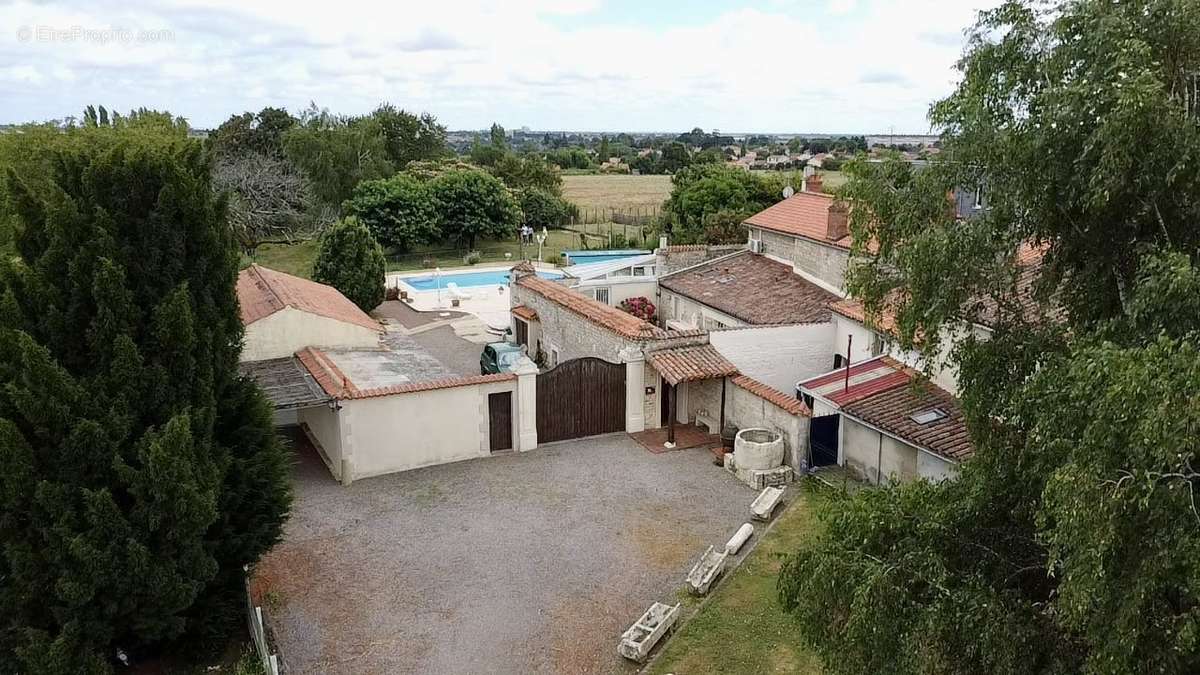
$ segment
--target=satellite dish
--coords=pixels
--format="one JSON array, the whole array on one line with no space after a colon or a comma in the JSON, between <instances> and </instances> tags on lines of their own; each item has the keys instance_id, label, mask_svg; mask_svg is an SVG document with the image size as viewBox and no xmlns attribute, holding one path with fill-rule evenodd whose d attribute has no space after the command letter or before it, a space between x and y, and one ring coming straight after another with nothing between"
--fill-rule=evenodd
<instances>
[{"instance_id":1,"label":"satellite dish","mask_svg":"<svg viewBox=\"0 0 1200 675\"><path fill-rule=\"evenodd\" d=\"M795 194L795 191L792 186L788 185L783 189L782 194L783 198L785 199L789 198Z\"/></svg>"}]
</instances>

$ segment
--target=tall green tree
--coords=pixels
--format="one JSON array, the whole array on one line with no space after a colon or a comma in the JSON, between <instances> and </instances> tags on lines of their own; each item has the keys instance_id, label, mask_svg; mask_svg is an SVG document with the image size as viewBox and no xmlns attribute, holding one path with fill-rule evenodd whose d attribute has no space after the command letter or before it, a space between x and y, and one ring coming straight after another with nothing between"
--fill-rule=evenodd
<instances>
[{"instance_id":1,"label":"tall green tree","mask_svg":"<svg viewBox=\"0 0 1200 675\"><path fill-rule=\"evenodd\" d=\"M437 220L437 208L433 194L426 183L403 171L387 179L361 182L354 190L352 198L346 203L346 210L368 229L379 243L400 252L407 252L417 245L436 241L442 235Z\"/></svg>"},{"instance_id":2,"label":"tall green tree","mask_svg":"<svg viewBox=\"0 0 1200 675\"><path fill-rule=\"evenodd\" d=\"M26 181L10 166L4 181L18 221L15 258L0 259L0 458L0 628L1 670L8 672L104 672L116 645L132 653L179 648L185 637L213 647L239 623L242 565L251 564L277 540L290 503L287 458L273 432L270 406L255 385L237 374L242 329L234 289L237 260L222 201L214 196L201 144L162 128L99 125L61 132L43 148L54 164L49 180Z\"/></svg>"},{"instance_id":3,"label":"tall green tree","mask_svg":"<svg viewBox=\"0 0 1200 675\"><path fill-rule=\"evenodd\" d=\"M521 218L521 211L513 196L501 181L483 169L451 171L443 173L430 181L429 188L434 198L440 227L443 234L472 249L478 238L500 238L513 236Z\"/></svg>"},{"instance_id":4,"label":"tall green tree","mask_svg":"<svg viewBox=\"0 0 1200 675\"><path fill-rule=\"evenodd\" d=\"M446 128L438 122L434 116L428 113L416 114L408 112L388 103L383 103L370 115L379 126L384 138L384 146L389 160L395 168L400 169L405 167L409 162L438 159L446 154Z\"/></svg>"},{"instance_id":5,"label":"tall green tree","mask_svg":"<svg viewBox=\"0 0 1200 675\"><path fill-rule=\"evenodd\" d=\"M971 32L957 91L931 109L933 125L946 129L941 156L922 172L900 162L851 162L847 188L855 245L848 285L876 317L886 302L895 313L900 345L924 351L931 364L945 352L960 369L959 389L976 453L955 481L896 486L836 502L823 533L789 560L779 578L780 600L798 616L802 637L823 654L829 670L847 673L1192 673L1200 669L1200 513L1196 506L1200 368L1200 141L1194 74L1200 70L1200 5L1177 0L1031 2L1013 0L982 14ZM971 218L956 218L944 195L963 186L984 191L986 208ZM993 327L990 340L942 329L985 320Z\"/></svg>"},{"instance_id":6,"label":"tall green tree","mask_svg":"<svg viewBox=\"0 0 1200 675\"><path fill-rule=\"evenodd\" d=\"M322 234L318 253L314 262L313 277L315 281L333 286L362 310L368 312L377 307L384 299L384 281L386 266L383 251L367 227L352 216L337 222Z\"/></svg>"},{"instance_id":7,"label":"tall green tree","mask_svg":"<svg viewBox=\"0 0 1200 675\"><path fill-rule=\"evenodd\" d=\"M304 171L309 180L316 197L328 205L337 206L350 197L355 186L362 181L392 176L396 168L390 159L387 140L379 120L372 117L347 117L334 115L314 107L301 116L301 123L288 130L283 137L283 145L286 156Z\"/></svg>"}]
</instances>

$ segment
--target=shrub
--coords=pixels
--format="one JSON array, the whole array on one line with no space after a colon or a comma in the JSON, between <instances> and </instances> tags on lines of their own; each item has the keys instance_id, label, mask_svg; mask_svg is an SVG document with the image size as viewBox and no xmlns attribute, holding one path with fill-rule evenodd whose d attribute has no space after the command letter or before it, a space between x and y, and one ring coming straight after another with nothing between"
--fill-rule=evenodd
<instances>
[{"instance_id":1,"label":"shrub","mask_svg":"<svg viewBox=\"0 0 1200 675\"><path fill-rule=\"evenodd\" d=\"M656 320L656 306L645 297L634 297L623 300L618 304L619 309L645 321L652 322Z\"/></svg>"},{"instance_id":2,"label":"shrub","mask_svg":"<svg viewBox=\"0 0 1200 675\"><path fill-rule=\"evenodd\" d=\"M476 250L472 250L464 256L464 262L468 265L474 265L478 263L482 260L482 255L480 251Z\"/></svg>"},{"instance_id":3,"label":"shrub","mask_svg":"<svg viewBox=\"0 0 1200 675\"><path fill-rule=\"evenodd\" d=\"M366 227L352 216L333 224L321 237L320 246L314 265L313 279L332 286L364 311L370 311L379 305L385 297L384 282L386 267L382 249Z\"/></svg>"}]
</instances>

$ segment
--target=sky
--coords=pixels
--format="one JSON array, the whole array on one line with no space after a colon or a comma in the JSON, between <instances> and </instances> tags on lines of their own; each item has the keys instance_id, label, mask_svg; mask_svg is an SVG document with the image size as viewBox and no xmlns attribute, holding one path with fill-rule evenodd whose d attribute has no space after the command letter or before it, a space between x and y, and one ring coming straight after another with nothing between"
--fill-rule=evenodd
<instances>
[{"instance_id":1,"label":"sky","mask_svg":"<svg viewBox=\"0 0 1200 675\"><path fill-rule=\"evenodd\" d=\"M273 106L298 111L312 103L339 113L362 114L384 100L409 110L430 112L451 129L483 129L495 121L509 128L596 131L679 131L698 127L726 132L929 133L929 104L953 90L966 27L994 0L788 0L667 2L659 0L445 0L381 3L357 1L241 0L128 2L115 3L0 0L0 123L62 119L93 103L120 111L141 107L172 111L199 128L213 128L233 114Z\"/></svg>"}]
</instances>

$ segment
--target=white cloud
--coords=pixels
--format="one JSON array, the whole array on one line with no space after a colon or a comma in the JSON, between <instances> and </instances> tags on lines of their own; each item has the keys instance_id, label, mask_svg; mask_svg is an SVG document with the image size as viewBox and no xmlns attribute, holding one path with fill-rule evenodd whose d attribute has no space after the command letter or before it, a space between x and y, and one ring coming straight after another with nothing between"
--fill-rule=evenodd
<instances>
[{"instance_id":1,"label":"white cloud","mask_svg":"<svg viewBox=\"0 0 1200 675\"><path fill-rule=\"evenodd\" d=\"M478 128L496 120L506 125L556 129L649 130L701 127L735 131L924 131L927 105L950 91L963 28L973 19L973 1L801 0L768 4L765 9L736 8L688 25L616 25L596 20L605 11L596 0L517 0L378 5L362 0L342 0L336 7L280 0L218 0L204 4L164 2L118 10L90 3L16 3L0 5L0 26L142 30L168 29L172 39L152 41L21 40L16 31L0 35L0 90L6 122L69 116L91 102L118 109L147 105L184 115L200 126L214 126L231 114L268 105L298 109L312 100L343 113L365 112L382 100L434 113L452 128Z\"/></svg>"}]
</instances>

